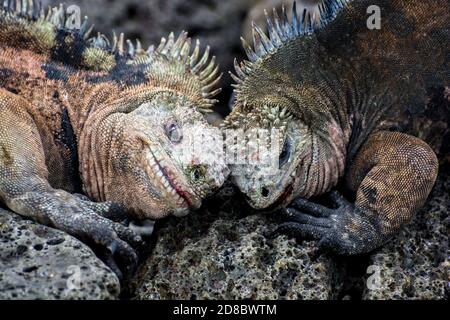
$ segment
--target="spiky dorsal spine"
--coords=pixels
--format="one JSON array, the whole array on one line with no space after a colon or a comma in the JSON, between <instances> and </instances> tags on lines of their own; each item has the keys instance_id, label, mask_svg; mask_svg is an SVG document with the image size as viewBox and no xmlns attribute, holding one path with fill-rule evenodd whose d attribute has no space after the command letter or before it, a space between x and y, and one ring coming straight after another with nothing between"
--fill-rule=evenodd
<instances>
[{"instance_id":1,"label":"spiky dorsal spine","mask_svg":"<svg viewBox=\"0 0 450 320\"><path fill-rule=\"evenodd\" d=\"M80 52L72 52L73 61L81 60L75 55L87 54L79 49L96 51L99 56L122 57L133 59L137 56L150 52L143 49L138 39L135 46L130 40L126 40L123 32L118 36L114 31L112 42L108 37L103 34L99 33L94 37L90 37L92 33L94 25L89 25L87 16L84 17L79 29L72 27L73 22L72 18L73 12L68 12L64 4L54 7L44 8L40 0L5 0L0 3L0 25L4 28L3 32L9 29L20 37L25 35L25 39L33 37L35 47L28 48L43 53L49 53L57 47L56 38L59 33L65 33L75 41L80 41L76 49ZM105 65L101 64L94 66L103 70ZM16 46L25 45L29 44L16 43ZM70 65L72 61L62 61ZM21 29L13 29L14 25ZM72 65L75 67L83 67L80 65ZM84 67L95 67L90 65Z\"/></svg>"},{"instance_id":2,"label":"spiky dorsal spine","mask_svg":"<svg viewBox=\"0 0 450 320\"><path fill-rule=\"evenodd\" d=\"M217 102L214 97L222 91L217 87L223 74L219 74L219 67L216 63L216 56L210 57L210 49L209 45L201 56L200 41L197 39L194 47L192 50L192 40L188 36L187 32L183 31L176 40L174 33L171 33L168 38L162 38L160 45L155 49L151 47L148 53L151 58L161 56L183 66L187 72L194 76L200 84L201 98L200 104L198 108L203 112L207 112L211 111L211 107ZM145 61L146 57L138 57L136 62Z\"/></svg>"},{"instance_id":3,"label":"spiky dorsal spine","mask_svg":"<svg viewBox=\"0 0 450 320\"><path fill-rule=\"evenodd\" d=\"M141 64L150 66L159 56L172 63L181 65L187 73L194 77L201 96L197 101L199 110L207 113L217 101L212 98L222 90L216 88L220 80L219 69L215 62L215 57L210 58L210 49L208 46L202 56L198 39L192 52L191 40L184 31L176 40L172 32L167 39L162 38L160 45L156 48L152 46L145 50L139 40L134 43L122 33L118 36L114 31L111 41L106 35L99 33L95 37L90 37L94 26L89 24L86 16L79 29L70 29L72 17L63 4L57 7L44 9L39 0L4 0L0 5L0 45L5 45L17 48L24 48L48 55L53 59L76 68L84 68L95 71L104 72L113 72L114 68L124 68L128 65Z\"/></svg>"}]
</instances>

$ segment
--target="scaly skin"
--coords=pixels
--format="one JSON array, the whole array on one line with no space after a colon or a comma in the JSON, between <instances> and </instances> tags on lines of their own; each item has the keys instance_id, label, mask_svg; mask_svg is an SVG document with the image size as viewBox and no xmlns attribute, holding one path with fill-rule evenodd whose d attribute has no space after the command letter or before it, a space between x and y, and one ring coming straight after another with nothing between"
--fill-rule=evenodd
<instances>
[{"instance_id":1,"label":"scaly skin","mask_svg":"<svg viewBox=\"0 0 450 320\"><path fill-rule=\"evenodd\" d=\"M425 202L435 182L438 170L437 157L431 148L419 139L404 133L385 131L386 125L392 119L404 119L426 105L427 89L448 86L449 11L448 2L444 0L419 1L381 0L342 1L326 0L320 2L320 18L311 16L299 0L295 5L292 23L284 11L281 17L268 18L269 37L254 25L254 43L252 48L243 40L249 60L236 65L236 96L233 111L224 123L226 128L249 130L253 128L278 129L282 139L272 142L279 145L279 167L270 174L257 165L250 163L232 166L233 179L254 208L272 210L292 204L291 208L282 211L289 221L280 226L279 232L286 232L300 238L311 238L319 241L319 245L338 254L349 255L365 253L379 247L391 238ZM336 208L332 209L310 202L310 198L325 194L341 184L355 201L349 201L334 191L330 196ZM369 30L367 8L376 4L381 10L381 29Z\"/></svg>"},{"instance_id":2,"label":"scaly skin","mask_svg":"<svg viewBox=\"0 0 450 320\"><path fill-rule=\"evenodd\" d=\"M69 19L65 14L55 13L45 17L34 4L24 8L0 7L0 201L14 212L42 223L62 230L91 244L110 267L119 274L137 262L136 247L141 244L141 236L121 223L125 219L158 219L169 215L184 216L192 209L199 208L203 198L222 185L228 173L226 166L207 144L204 150L214 162L206 165L195 157L186 158L184 152L194 141L199 130L208 130L209 126L203 116L215 101L211 99L219 91L212 89L219 81L214 59L210 60L207 52L200 60L198 43L191 55L190 39L183 32L177 40L171 34L168 40L163 39L160 46L144 52L139 43L136 49L130 42L125 52L123 37L115 38L112 47L104 35L89 39L85 23L79 31L56 26Z\"/></svg>"}]
</instances>

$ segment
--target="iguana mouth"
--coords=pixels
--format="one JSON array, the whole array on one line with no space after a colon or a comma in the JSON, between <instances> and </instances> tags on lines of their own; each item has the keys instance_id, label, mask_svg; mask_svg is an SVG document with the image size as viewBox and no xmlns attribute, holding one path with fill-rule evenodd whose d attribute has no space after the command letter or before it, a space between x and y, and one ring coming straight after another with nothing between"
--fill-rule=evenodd
<instances>
[{"instance_id":1,"label":"iguana mouth","mask_svg":"<svg viewBox=\"0 0 450 320\"><path fill-rule=\"evenodd\" d=\"M166 163L160 152L149 147L145 157L146 163L146 171L148 176L152 181L154 185L158 187L158 189L162 191L164 198L168 199L176 203L177 206L182 207L194 207L197 201L194 196L183 188L174 176L173 172Z\"/></svg>"},{"instance_id":2,"label":"iguana mouth","mask_svg":"<svg viewBox=\"0 0 450 320\"><path fill-rule=\"evenodd\" d=\"M276 204L281 205L283 205L286 199L288 199L291 195L293 191L293 184L289 184L286 188L285 190L280 196L276 202Z\"/></svg>"},{"instance_id":3,"label":"iguana mouth","mask_svg":"<svg viewBox=\"0 0 450 320\"><path fill-rule=\"evenodd\" d=\"M290 197L293 191L293 184L291 183L286 187L284 191L273 204L263 211L271 212L275 211L279 209L285 205L285 201Z\"/></svg>"}]
</instances>

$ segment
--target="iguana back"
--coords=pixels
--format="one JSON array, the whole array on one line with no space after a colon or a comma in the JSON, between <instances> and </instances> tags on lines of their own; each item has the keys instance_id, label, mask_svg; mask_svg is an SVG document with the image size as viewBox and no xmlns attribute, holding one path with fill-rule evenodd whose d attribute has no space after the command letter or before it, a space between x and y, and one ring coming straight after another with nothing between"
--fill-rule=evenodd
<instances>
[{"instance_id":1,"label":"iguana back","mask_svg":"<svg viewBox=\"0 0 450 320\"><path fill-rule=\"evenodd\" d=\"M312 127L320 127L322 117L317 117L317 113L329 113L340 120L344 130L350 130L349 125L352 121L352 139L351 148L353 153L381 121L390 117L406 116L406 110L413 114L425 109L428 89L443 87L449 83L450 11L447 0L420 1L382 0L364 0L360 1L323 1L321 25L314 25L306 12L299 11L297 33L291 26L291 22L283 15L272 24L270 41L255 30L254 48L246 47L252 64L241 68L243 77L238 80L237 91L238 106L244 101L262 100L277 90L285 92L289 90L311 91L301 96L301 100L287 105L292 113L299 115ZM378 29L369 29L372 9L379 10L381 20ZM317 100L328 98L332 103ZM227 121L234 120L232 115Z\"/></svg>"},{"instance_id":2,"label":"iguana back","mask_svg":"<svg viewBox=\"0 0 450 320\"><path fill-rule=\"evenodd\" d=\"M253 46L243 43L249 60L236 64L235 107L225 122L225 127L244 129L261 128L278 130L281 136L280 143L279 166L270 172L251 162L232 167L233 178L252 206L261 209L274 209L294 203L287 216L292 221L281 228L297 236L320 240L320 244L340 254L356 254L370 251L387 241L423 205L435 182L438 166L436 155L424 141L404 133L386 131L387 126L398 129L393 123L411 121L426 108L428 95L435 90L443 91L449 82L450 12L447 0L418 1L382 0L318 0L319 19L301 5L304 1L294 2L291 20L283 7L281 18L276 11L267 20L268 36L257 26L253 26ZM326 208L310 203L307 199L326 193L339 185L347 191L354 204L335 194L331 197L337 209ZM250 159L259 157L252 153Z\"/></svg>"}]
</instances>

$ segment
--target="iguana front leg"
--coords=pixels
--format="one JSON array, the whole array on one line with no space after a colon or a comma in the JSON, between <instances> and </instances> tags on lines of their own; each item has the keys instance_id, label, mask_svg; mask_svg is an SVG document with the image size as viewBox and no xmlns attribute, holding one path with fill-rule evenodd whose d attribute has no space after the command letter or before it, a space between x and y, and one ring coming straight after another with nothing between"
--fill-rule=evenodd
<instances>
[{"instance_id":1,"label":"iguana front leg","mask_svg":"<svg viewBox=\"0 0 450 320\"><path fill-rule=\"evenodd\" d=\"M99 254L112 269L120 276L121 272L115 262L115 258L126 270L136 265L138 258L133 248L141 244L141 238L128 228L121 224L114 222L107 217L119 220L123 217L119 208L112 203L98 204L83 200L76 196L61 190L54 190L48 182L48 172L45 162L44 150L38 130L31 115L26 111L29 107L28 102L17 96L0 89L0 201L8 206L12 211L46 225L59 229L79 238L100 250Z\"/></svg>"},{"instance_id":2,"label":"iguana front leg","mask_svg":"<svg viewBox=\"0 0 450 320\"><path fill-rule=\"evenodd\" d=\"M342 255L350 255L366 253L382 245L395 235L400 228L411 219L412 215L422 207L433 187L437 176L438 168L438 162L435 154L427 144L419 139L405 134L394 132L379 132L371 135L356 156L348 170L346 181L348 188L356 193L356 203L351 203L335 192L330 195L336 206L333 210L310 202L304 199L297 199L285 213L290 221L281 225L279 232L289 233L298 237L319 240L320 246Z\"/></svg>"},{"instance_id":3,"label":"iguana front leg","mask_svg":"<svg viewBox=\"0 0 450 320\"><path fill-rule=\"evenodd\" d=\"M131 219L127 214L125 209L121 206L116 203L112 202L105 202L97 203L91 202L88 197L82 194L73 194L82 201L83 204L87 206L96 213L106 218L116 222L120 222L127 225L134 232L138 235L142 237L149 237L153 234L154 230L155 221L150 219L140 220L135 220Z\"/></svg>"}]
</instances>

